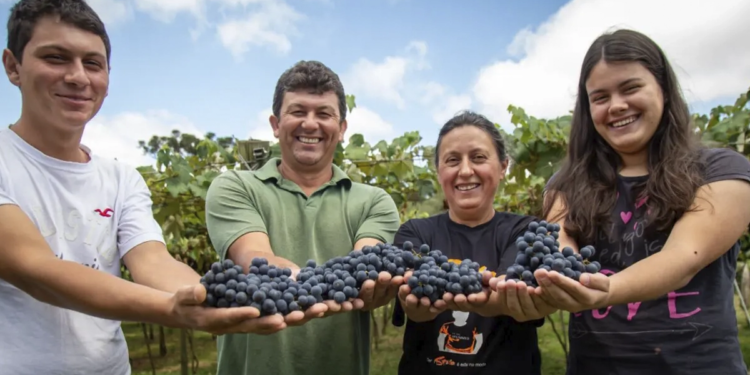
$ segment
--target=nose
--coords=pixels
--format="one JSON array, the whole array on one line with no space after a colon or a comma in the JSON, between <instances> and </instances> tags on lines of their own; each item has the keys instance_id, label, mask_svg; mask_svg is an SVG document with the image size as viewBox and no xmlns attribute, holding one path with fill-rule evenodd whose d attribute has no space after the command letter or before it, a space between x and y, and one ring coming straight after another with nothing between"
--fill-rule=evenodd
<instances>
[{"instance_id":1,"label":"nose","mask_svg":"<svg viewBox=\"0 0 750 375\"><path fill-rule=\"evenodd\" d=\"M69 84L79 87L84 87L90 84L90 80L88 76L87 72L82 62L83 61L75 60L72 63L68 64L68 68L65 75L64 81Z\"/></svg>"},{"instance_id":2,"label":"nose","mask_svg":"<svg viewBox=\"0 0 750 375\"><path fill-rule=\"evenodd\" d=\"M618 115L623 113L628 110L628 106L626 100L619 95L612 95L610 102L609 113L612 115Z\"/></svg>"},{"instance_id":3,"label":"nose","mask_svg":"<svg viewBox=\"0 0 750 375\"><path fill-rule=\"evenodd\" d=\"M315 112L314 111L310 111L304 119L301 125L302 129L307 130L311 130L309 131L316 130L319 126L318 121L317 121Z\"/></svg>"},{"instance_id":4,"label":"nose","mask_svg":"<svg viewBox=\"0 0 750 375\"><path fill-rule=\"evenodd\" d=\"M459 169L459 176L464 177L469 177L474 174L473 169L470 162L468 158L464 158L461 163Z\"/></svg>"}]
</instances>

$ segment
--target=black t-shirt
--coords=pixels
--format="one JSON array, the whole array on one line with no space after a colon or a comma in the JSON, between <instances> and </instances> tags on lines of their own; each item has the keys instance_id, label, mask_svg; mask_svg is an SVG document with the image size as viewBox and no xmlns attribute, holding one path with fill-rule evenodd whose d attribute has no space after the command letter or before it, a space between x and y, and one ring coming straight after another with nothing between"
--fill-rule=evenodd
<instances>
[{"instance_id":1,"label":"black t-shirt","mask_svg":"<svg viewBox=\"0 0 750 375\"><path fill-rule=\"evenodd\" d=\"M736 263L740 248L739 241L722 256L699 272L684 288L669 293L655 300L613 306L606 309L593 310L571 315L569 327L570 347L567 375L747 375L738 339L738 332L733 297ZM617 181L619 196L614 210L610 227L601 229L594 245L597 251L593 259L601 262L603 273L614 274L659 251L665 243L671 230L650 234L644 230L644 215L648 207L647 201L636 201L633 187L648 177L619 177ZM705 183L734 179L750 181L750 162L739 153L725 149L707 149L702 154L706 162ZM736 202L747 207L749 202Z\"/></svg>"},{"instance_id":2,"label":"black t-shirt","mask_svg":"<svg viewBox=\"0 0 750 375\"><path fill-rule=\"evenodd\" d=\"M544 323L543 319L534 322L518 323L509 317L486 318L477 314L457 311L446 311L430 322L417 323L407 319L403 345L403 354L399 364L399 374L452 374L461 375L498 374L502 373L532 375L541 373L541 359L538 346L536 328ZM504 274L506 269L514 263L517 252L514 241L525 232L529 222L536 218L501 212L497 212L491 221L473 228L453 222L446 213L423 219L412 219L402 225L395 238L394 245L401 247L405 241L411 241L417 247L426 242L433 250L439 250L449 258L459 262L468 258L499 274ZM404 313L397 300L393 321L398 327L404 323Z\"/></svg>"}]
</instances>

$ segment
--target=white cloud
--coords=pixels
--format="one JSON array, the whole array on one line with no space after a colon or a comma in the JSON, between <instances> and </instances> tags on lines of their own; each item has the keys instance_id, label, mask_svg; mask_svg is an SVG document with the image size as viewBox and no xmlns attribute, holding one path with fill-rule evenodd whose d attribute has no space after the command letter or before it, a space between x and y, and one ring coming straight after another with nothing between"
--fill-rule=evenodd
<instances>
[{"instance_id":1,"label":"white cloud","mask_svg":"<svg viewBox=\"0 0 750 375\"><path fill-rule=\"evenodd\" d=\"M140 11L147 13L157 20L167 23L172 22L176 15L183 12L191 14L200 20L205 19L205 4L204 0L134 0L136 8Z\"/></svg>"},{"instance_id":2,"label":"white cloud","mask_svg":"<svg viewBox=\"0 0 750 375\"><path fill-rule=\"evenodd\" d=\"M421 89L421 93L420 102L426 105L430 104L441 97L445 94L447 90L445 86L439 83L431 81L423 85Z\"/></svg>"},{"instance_id":3,"label":"white cloud","mask_svg":"<svg viewBox=\"0 0 750 375\"><path fill-rule=\"evenodd\" d=\"M686 0L679 3L647 0L614 1L596 0L572 0L534 30L528 28L520 31L508 48L508 52L519 59L499 61L482 68L473 89L474 96L486 114L508 125L507 106L512 104L524 107L528 113L537 117L554 117L565 114L572 109L575 99L577 82L582 59L591 42L602 33L613 28L630 28L644 33L652 38L662 47L675 68L687 99L692 102L714 100L728 96L734 97L747 88L750 77L750 45L742 35L750 35L750 23L746 20L750 11L750 2L743 0Z\"/></svg>"},{"instance_id":4,"label":"white cloud","mask_svg":"<svg viewBox=\"0 0 750 375\"><path fill-rule=\"evenodd\" d=\"M104 23L108 28L126 21L132 16L132 9L129 4L119 0L87 0L87 2L91 7L99 16Z\"/></svg>"},{"instance_id":5,"label":"white cloud","mask_svg":"<svg viewBox=\"0 0 750 375\"><path fill-rule=\"evenodd\" d=\"M299 34L295 24L305 17L292 7L281 0L273 1L241 0L221 0L233 5L260 2L259 8L254 12L247 14L243 17L233 18L217 26L217 35L220 41L233 55L236 59L241 60L243 55L253 46L271 48L282 54L288 53L292 47L290 36Z\"/></svg>"},{"instance_id":6,"label":"white cloud","mask_svg":"<svg viewBox=\"0 0 750 375\"><path fill-rule=\"evenodd\" d=\"M154 160L149 156L144 155L138 144L139 140L147 141L154 135L169 136L174 129L178 130L183 133L190 133L200 138L205 134L187 119L163 110L159 110L146 113L126 112L111 116L96 116L87 126L81 142L90 148L94 154L106 158L113 158L134 167L153 164Z\"/></svg>"},{"instance_id":7,"label":"white cloud","mask_svg":"<svg viewBox=\"0 0 750 375\"><path fill-rule=\"evenodd\" d=\"M290 37L299 34L296 24L305 17L283 0L133 0L136 9L151 16L155 20L166 23L170 23L179 15L184 13L193 16L197 23L190 31L192 38L196 38L210 27L216 27L216 36L220 43L231 52L236 59L241 60L243 55L253 46L271 48L283 54L288 53L292 45ZM208 10L218 11L224 19L216 24L208 20ZM100 3L113 3L125 0L91 0Z\"/></svg>"},{"instance_id":8,"label":"white cloud","mask_svg":"<svg viewBox=\"0 0 750 375\"><path fill-rule=\"evenodd\" d=\"M420 102L429 108L433 121L437 124L442 126L444 123L459 112L465 110L471 110L473 103L471 95L467 94L459 94L453 93L451 89L437 82L431 81L422 85L418 91L421 95Z\"/></svg>"},{"instance_id":9,"label":"white cloud","mask_svg":"<svg viewBox=\"0 0 750 375\"><path fill-rule=\"evenodd\" d=\"M427 52L427 43L420 41L412 41L407 46L402 55L385 57L382 62L377 63L361 57L351 68L348 72L342 75L342 80L348 92L352 92L359 96L382 100L395 104L399 109L403 109L407 106L403 94L405 84L405 77L408 70L421 70L429 67L425 59Z\"/></svg>"},{"instance_id":10,"label":"white cloud","mask_svg":"<svg viewBox=\"0 0 750 375\"><path fill-rule=\"evenodd\" d=\"M385 140L389 142L393 138L397 136L394 129L393 125L385 120L377 113L365 107L357 106L347 116L347 121L348 127L345 136L345 144L348 143L348 138L357 133L362 134L365 140L372 145L381 140Z\"/></svg>"},{"instance_id":11,"label":"white cloud","mask_svg":"<svg viewBox=\"0 0 750 375\"><path fill-rule=\"evenodd\" d=\"M465 110L471 109L472 99L469 95L452 95L447 97L442 101L441 106L435 108L432 114L433 119L437 124L442 125L459 112Z\"/></svg>"},{"instance_id":12,"label":"white cloud","mask_svg":"<svg viewBox=\"0 0 750 375\"><path fill-rule=\"evenodd\" d=\"M362 134L367 142L374 144L381 140L389 141L396 136L393 125L386 121L375 112L365 107L357 106L354 110L347 115L347 121L348 127L345 136L344 144L347 145L349 137L357 133ZM251 122L251 127L246 137L250 138L269 141L273 143L277 142L269 122L269 117L273 112L270 108L259 112Z\"/></svg>"},{"instance_id":13,"label":"white cloud","mask_svg":"<svg viewBox=\"0 0 750 375\"><path fill-rule=\"evenodd\" d=\"M273 131L269 121L269 118L273 113L272 109L269 108L258 113L255 119L252 121L251 128L248 134L248 138L256 139L261 140L275 142L277 141L273 133Z\"/></svg>"}]
</instances>

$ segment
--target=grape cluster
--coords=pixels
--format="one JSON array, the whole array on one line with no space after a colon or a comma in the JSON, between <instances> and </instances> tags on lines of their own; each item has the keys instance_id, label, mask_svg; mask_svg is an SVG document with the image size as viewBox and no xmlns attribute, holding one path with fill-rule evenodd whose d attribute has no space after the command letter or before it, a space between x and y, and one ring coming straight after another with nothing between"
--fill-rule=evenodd
<instances>
[{"instance_id":1,"label":"grape cluster","mask_svg":"<svg viewBox=\"0 0 750 375\"><path fill-rule=\"evenodd\" d=\"M442 298L445 293L450 293L454 295L463 294L465 295L482 292L482 275L479 264L469 259L465 259L459 264L452 262L439 250L431 250L429 245L423 243L416 252L412 243L408 241L403 244L402 257L409 256L413 264L413 272L407 282L412 294L419 298L427 296L432 303Z\"/></svg>"},{"instance_id":2,"label":"grape cluster","mask_svg":"<svg viewBox=\"0 0 750 375\"><path fill-rule=\"evenodd\" d=\"M538 269L544 269L548 271L555 271L575 280L578 281L583 273L596 273L600 271L601 267L598 261L590 261L596 252L594 247L589 245L582 247L577 254L571 247L564 247L560 252L558 239L561 226L556 223L548 223L543 220L538 222L534 221L530 222L526 232L516 240L518 253L514 264L507 269L506 280L520 280L527 284L535 287L539 286L533 273Z\"/></svg>"},{"instance_id":3,"label":"grape cluster","mask_svg":"<svg viewBox=\"0 0 750 375\"><path fill-rule=\"evenodd\" d=\"M334 258L319 266L314 260L309 260L293 279L292 270L269 265L266 258L253 258L248 273L244 274L241 266L235 264L229 259L211 264L211 268L201 279L201 283L207 290L206 305L219 308L246 306L252 306L261 311L261 317L278 313L284 315L296 311L303 311L315 304L328 300L333 300L339 303L358 297L362 286L368 280L377 280L380 272L386 271L392 276L404 276L407 269L414 266L415 260L411 253L405 252L392 245L383 243L373 246L366 246L359 250L353 250L346 256Z\"/></svg>"}]
</instances>

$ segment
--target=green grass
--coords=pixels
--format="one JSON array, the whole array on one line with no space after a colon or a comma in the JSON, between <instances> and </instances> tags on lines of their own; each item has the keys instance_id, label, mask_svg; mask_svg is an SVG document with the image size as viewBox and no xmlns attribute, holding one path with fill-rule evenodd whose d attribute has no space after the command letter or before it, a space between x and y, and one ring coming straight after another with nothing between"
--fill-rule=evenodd
<instances>
[{"instance_id":1,"label":"green grass","mask_svg":"<svg viewBox=\"0 0 750 375\"><path fill-rule=\"evenodd\" d=\"M371 358L371 375L391 375L396 374L397 364L401 354L401 347L402 329L388 325L385 334L378 339L377 349L373 346ZM180 375L180 334L179 330L164 329L165 335L166 353L163 357L159 355L159 334L158 327L154 326L153 331L154 337L149 343L157 375ZM539 340L542 353L543 363L542 373L546 375L564 375L565 359L563 350L548 321L539 331ZM123 326L130 351L130 356L133 369L133 375L143 375L152 374L147 348L141 325L133 323L124 323ZM193 340L194 346L194 354L198 361L196 374L203 375L214 374L216 366L216 342L210 335L195 331ZM739 326L741 347L746 363L750 363L750 329L738 301L736 307ZM558 333L562 334L559 323L557 323ZM557 314L554 321L559 322Z\"/></svg>"}]
</instances>

